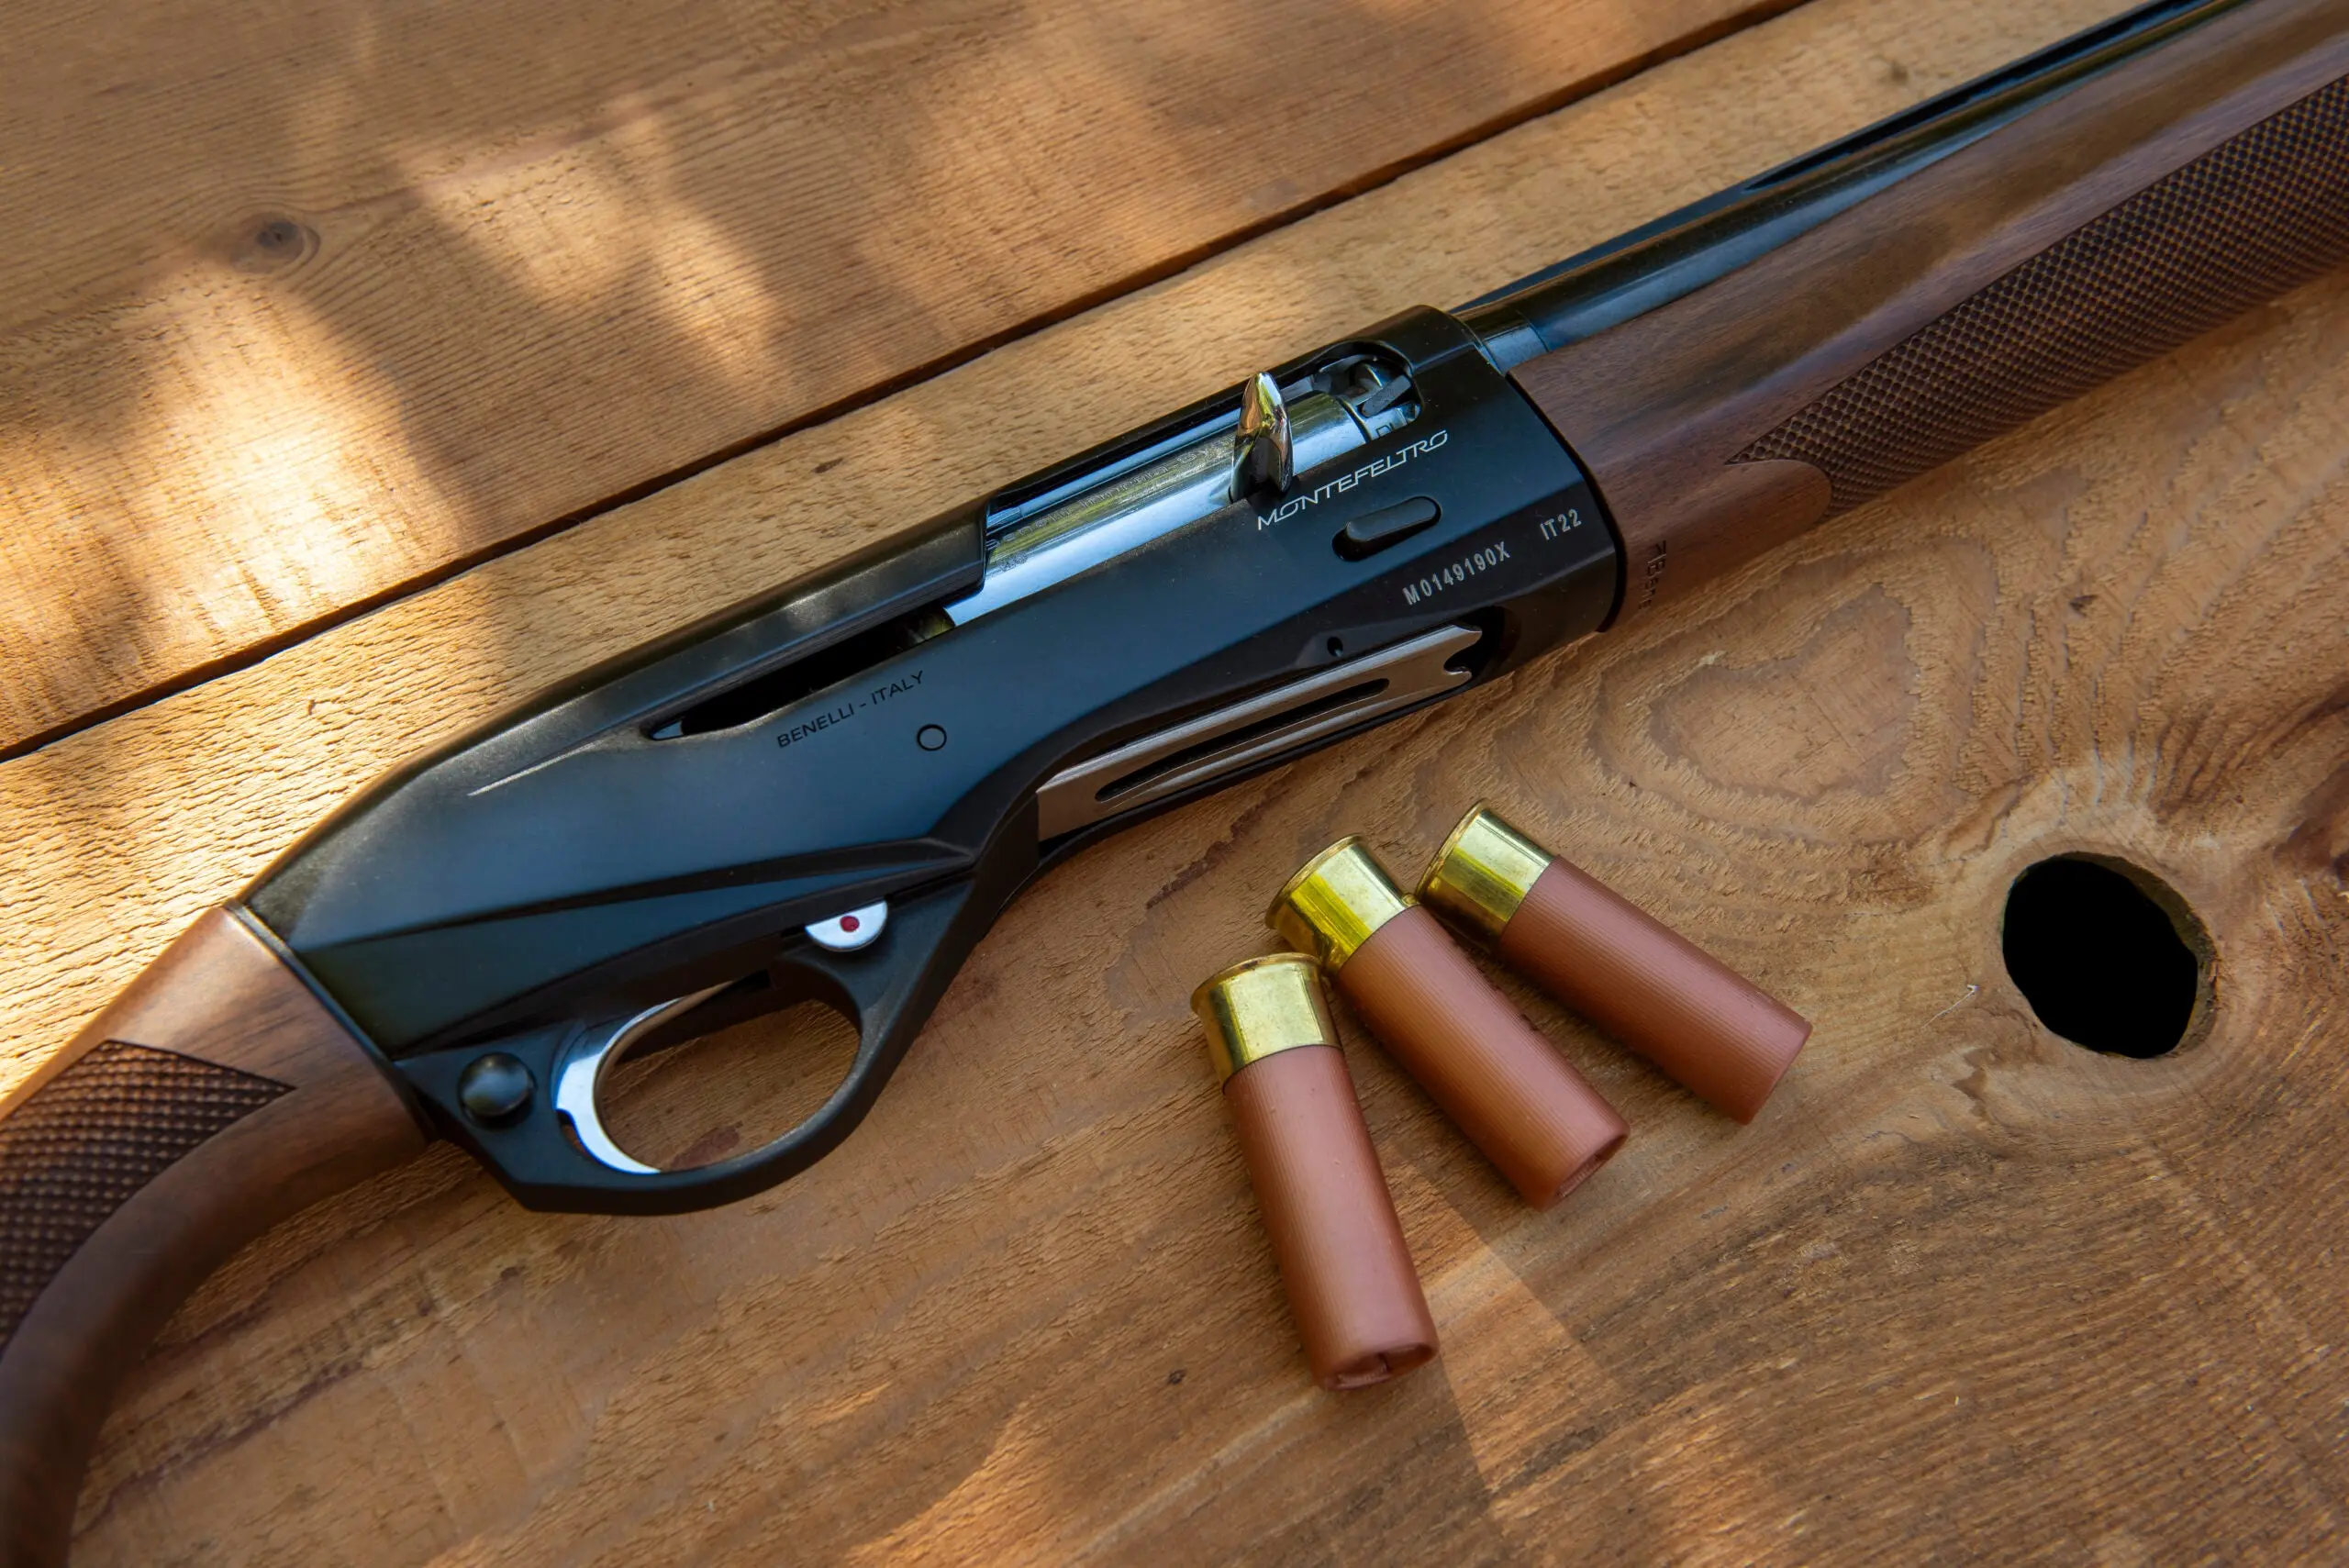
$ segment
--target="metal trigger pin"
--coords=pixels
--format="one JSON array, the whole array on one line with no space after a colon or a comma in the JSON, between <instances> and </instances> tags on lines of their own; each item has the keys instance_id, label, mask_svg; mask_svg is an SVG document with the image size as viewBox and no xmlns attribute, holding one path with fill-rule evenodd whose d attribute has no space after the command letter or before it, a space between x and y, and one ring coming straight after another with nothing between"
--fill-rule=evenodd
<instances>
[{"instance_id":1,"label":"metal trigger pin","mask_svg":"<svg viewBox=\"0 0 2349 1568\"><path fill-rule=\"evenodd\" d=\"M808 926L805 932L817 944L832 951L846 952L861 950L878 939L885 926L888 914L887 901L883 900Z\"/></svg>"},{"instance_id":2,"label":"metal trigger pin","mask_svg":"<svg viewBox=\"0 0 2349 1568\"><path fill-rule=\"evenodd\" d=\"M1295 476L1295 451L1288 411L1276 384L1268 373L1259 373L1242 384L1240 423L1234 436L1234 454L1229 495L1233 502L1243 499L1250 494L1267 489L1277 495L1286 489Z\"/></svg>"}]
</instances>

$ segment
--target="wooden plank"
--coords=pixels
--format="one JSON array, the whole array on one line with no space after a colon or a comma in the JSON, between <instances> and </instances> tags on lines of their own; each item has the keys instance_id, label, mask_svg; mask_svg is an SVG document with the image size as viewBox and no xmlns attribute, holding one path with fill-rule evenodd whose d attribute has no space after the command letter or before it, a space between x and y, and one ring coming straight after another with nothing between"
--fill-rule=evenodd
<instances>
[{"instance_id":1,"label":"wooden plank","mask_svg":"<svg viewBox=\"0 0 2349 1568\"><path fill-rule=\"evenodd\" d=\"M1134 830L1048 877L983 945L868 1127L808 1177L735 1208L669 1221L527 1216L450 1151L322 1208L250 1250L180 1315L112 1426L86 1503L78 1562L1501 1561L2268 1560L2338 1554L2343 1529L2345 1146L2335 1108L2349 1054L2349 805L2339 587L2349 540L2349 280L2333 277L1581 653ZM0 966L17 1066L56 1043L183 923L373 772L564 670L1396 305L1465 295L2074 27L2094 7L1821 1L1186 274L206 685L0 768ZM1355 1030L1352 1062L1446 1343L1435 1368L1355 1398L1310 1389L1184 997L1211 968L1267 944L1256 917L1269 884L1342 828L1408 863L1480 793L1788 998L1820 1025L1798 1072L1756 1127L1729 1125L1514 984L1509 988L1631 1120L1629 1151L1561 1211L1529 1213ZM2021 866L2073 846L2122 853L2170 878L2215 932L2223 984L2209 1039L2154 1062L2094 1058L2040 1031L1998 964L1998 911Z\"/></svg>"},{"instance_id":2,"label":"wooden plank","mask_svg":"<svg viewBox=\"0 0 2349 1568\"><path fill-rule=\"evenodd\" d=\"M328 0L262 0L226 23L212 6L41 0L12 10L0 101L0 754L238 662L634 488L1126 288L1495 125L1531 114L1786 0L1484 0L1430 12L1330 4L949 0L752 8L627 3L373 9Z\"/></svg>"}]
</instances>

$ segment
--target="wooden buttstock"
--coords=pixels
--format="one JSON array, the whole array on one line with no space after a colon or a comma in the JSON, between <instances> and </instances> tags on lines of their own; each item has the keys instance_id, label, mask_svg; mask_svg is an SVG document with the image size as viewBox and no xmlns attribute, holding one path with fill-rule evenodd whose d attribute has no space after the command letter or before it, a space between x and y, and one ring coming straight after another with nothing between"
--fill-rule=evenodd
<instances>
[{"instance_id":1,"label":"wooden buttstock","mask_svg":"<svg viewBox=\"0 0 2349 1568\"><path fill-rule=\"evenodd\" d=\"M120 1380L185 1296L246 1240L317 1200L416 1154L429 1136L384 1071L232 906L208 912L32 1079L0 1104L0 1568L52 1568L64 1560L82 1475Z\"/></svg>"},{"instance_id":2,"label":"wooden buttstock","mask_svg":"<svg viewBox=\"0 0 2349 1568\"><path fill-rule=\"evenodd\" d=\"M1641 612L2349 259L2349 6L2337 0L2254 0L2135 60L2105 72L1689 296L1519 366L1516 380L1579 456L1610 510L1627 550L1622 618Z\"/></svg>"}]
</instances>

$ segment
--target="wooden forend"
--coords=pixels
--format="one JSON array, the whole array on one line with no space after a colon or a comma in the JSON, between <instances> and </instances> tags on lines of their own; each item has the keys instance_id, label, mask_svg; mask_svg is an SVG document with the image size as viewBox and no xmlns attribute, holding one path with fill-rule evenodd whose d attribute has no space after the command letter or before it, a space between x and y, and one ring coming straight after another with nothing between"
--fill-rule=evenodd
<instances>
[{"instance_id":1,"label":"wooden forend","mask_svg":"<svg viewBox=\"0 0 2349 1568\"><path fill-rule=\"evenodd\" d=\"M1707 289L1519 368L1518 381L1581 456L1611 509L1628 552L1626 617L1953 458L2349 259L2349 39L2338 5L2296 0L2243 8L2073 90Z\"/></svg>"},{"instance_id":2,"label":"wooden forend","mask_svg":"<svg viewBox=\"0 0 2349 1568\"><path fill-rule=\"evenodd\" d=\"M210 1563L770 1564L779 1551L819 1562L1545 1562L1566 1541L1614 1561L1898 1562L1927 1540L1962 1559L2326 1561L2341 1555L2349 1305L2336 1240L2349 1223L2339 1087L2349 1069L2349 734L2338 586L2349 574L2349 272L2313 284L1609 638L1114 838L1031 889L967 968L868 1128L836 1158L757 1201L656 1223L531 1214L450 1149L278 1226L196 1296L123 1391L87 1482L76 1568ZM2119 0L1811 0L1779 20L1269 236L1225 259L125 717L0 766L14 1070L66 1040L144 950L384 767L600 659L1236 378L1266 343L1303 348L1408 305L1460 300L2103 18ZM1435 1366L1343 1400L1314 1391L1187 994L1258 929L1266 871L1352 830L1404 863L1480 798L1819 1022L1818 1034L1755 1125L1741 1129L1510 976L1494 974L1637 1134L1560 1213L1534 1214L1379 1049L1356 1040L1352 1073L1446 1347ZM2000 904L2022 865L2068 848L2121 855L2164 876L2208 923L2223 967L2210 1037L2151 1062L2097 1057L2041 1030L1998 960ZM236 455L239 428L217 420L186 450Z\"/></svg>"}]
</instances>

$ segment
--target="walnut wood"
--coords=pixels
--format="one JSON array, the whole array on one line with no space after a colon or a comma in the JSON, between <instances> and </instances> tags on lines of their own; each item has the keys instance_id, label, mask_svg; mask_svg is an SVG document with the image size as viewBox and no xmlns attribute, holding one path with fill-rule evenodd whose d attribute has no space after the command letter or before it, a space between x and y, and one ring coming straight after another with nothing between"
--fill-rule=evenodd
<instances>
[{"instance_id":1,"label":"walnut wood","mask_svg":"<svg viewBox=\"0 0 2349 1568\"><path fill-rule=\"evenodd\" d=\"M1820 469L1754 445L1784 422L2017 267L2165 176L2349 72L2349 7L2335 0L2255 0L2165 47L2089 82L1687 298L1518 367L1516 379L1584 460L1610 510L1625 546L1627 593L1618 618L1632 617L1809 528L1842 504ZM2128 306L2126 281L2079 292L2062 371L2093 360L2109 374L2172 347L2186 336L2121 328L2138 340L2113 342L2102 321ZM2278 268L2234 308L2280 293L2349 254L2349 226ZM1972 439L1987 439L2055 401L2029 386L2000 389L2013 417L1987 419ZM1981 336L1954 346L1957 358L1994 361L2004 346ZM1916 420L1953 417L1928 384L1917 389ZM2279 229L2304 215L2288 206L2272 215Z\"/></svg>"},{"instance_id":2,"label":"walnut wood","mask_svg":"<svg viewBox=\"0 0 2349 1568\"><path fill-rule=\"evenodd\" d=\"M71 1072L94 1053L130 1046L176 1062L223 1069L217 1080L261 1086L251 1107L167 1164L104 1218L48 1281L0 1343L0 1568L48 1568L63 1562L83 1472L117 1387L173 1310L238 1247L296 1210L417 1153L428 1135L387 1075L231 906L206 913L62 1051L0 1103L0 1132L76 1083ZM39 1229L22 1213L42 1176L0 1157L0 1234L20 1239ZM53 1140L56 1164L87 1167L99 1138ZM156 1139L170 1112L149 1102L144 1126L128 1129L128 1142ZM89 1184L82 1170L64 1170L46 1184L69 1195Z\"/></svg>"},{"instance_id":3,"label":"walnut wood","mask_svg":"<svg viewBox=\"0 0 2349 1568\"><path fill-rule=\"evenodd\" d=\"M865 1129L837 1156L761 1200L665 1221L530 1214L447 1146L271 1230L196 1292L129 1379L88 1477L75 1568L772 1567L779 1558L825 1563L1761 1563L2337 1562L2349 1537L2349 1302L2339 1238L2349 1229L2349 723L2341 608L2349 570L2349 274L2333 274L1579 651L1137 828L1041 879L978 950ZM1396 308L1465 298L2102 18L2119 0L1811 0L1788 15L1121 302L0 769L0 1073L55 1050L183 924L384 767L603 657L1208 389L1269 340L1309 345ZM1414 866L1478 796L1818 1022L1801 1062L1753 1127L1731 1124L1504 969L1488 972L1638 1134L1564 1209L1533 1213L1374 1042L1349 1044L1351 1070L1445 1349L1421 1372L1341 1399L1312 1387L1228 1113L1204 1078L1190 988L1256 940L1267 880L1348 830ZM2159 871L2209 923L2223 968L2210 1036L2168 1059L2099 1058L2042 1030L1999 965L1999 907L2021 867L2081 847ZM705 1101L718 1135L805 1101L797 1061L743 1051ZM226 418L184 438L227 462L242 432Z\"/></svg>"}]
</instances>

